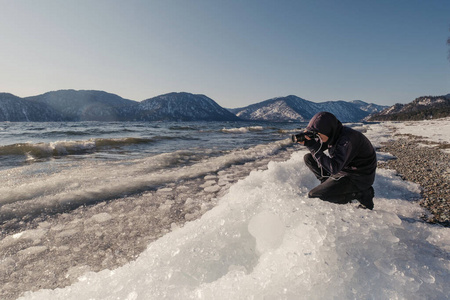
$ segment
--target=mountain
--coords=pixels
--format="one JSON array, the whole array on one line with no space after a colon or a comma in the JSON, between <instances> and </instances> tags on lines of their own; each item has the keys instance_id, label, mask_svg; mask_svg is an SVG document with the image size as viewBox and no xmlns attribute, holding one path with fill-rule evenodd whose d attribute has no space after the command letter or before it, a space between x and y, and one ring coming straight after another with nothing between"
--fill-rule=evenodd
<instances>
[{"instance_id":1,"label":"mountain","mask_svg":"<svg viewBox=\"0 0 450 300\"><path fill-rule=\"evenodd\" d=\"M101 91L87 90L59 90L36 96L28 97L24 99L36 104L41 104L51 108L63 116L63 120L68 121L121 121L127 119L130 107L136 106L138 102L121 98L120 96Z\"/></svg>"},{"instance_id":2,"label":"mountain","mask_svg":"<svg viewBox=\"0 0 450 300\"><path fill-rule=\"evenodd\" d=\"M320 111L328 111L334 113L342 122L358 122L374 111L381 110L381 106L371 104L358 100L352 102L340 101L332 101L317 103L306 100L293 95L285 97L274 98L242 108L228 110L223 108L210 98L206 96L187 93L170 93L145 100L141 102L125 99L117 95L102 91L88 90L59 90L31 97L21 98L6 93L0 94L0 121L228 121L249 120L282 122L287 121L307 121L316 113Z\"/></svg>"},{"instance_id":3,"label":"mountain","mask_svg":"<svg viewBox=\"0 0 450 300\"><path fill-rule=\"evenodd\" d=\"M8 93L0 93L0 121L23 122L38 122L55 121L59 121L63 120L63 116L49 106L44 104L34 103L23 99Z\"/></svg>"},{"instance_id":4,"label":"mountain","mask_svg":"<svg viewBox=\"0 0 450 300\"><path fill-rule=\"evenodd\" d=\"M387 106L379 105L371 103L367 103L363 101L359 100L354 100L349 102L353 104L356 106L360 109L369 113L370 114L378 113L387 108Z\"/></svg>"},{"instance_id":5,"label":"mountain","mask_svg":"<svg viewBox=\"0 0 450 300\"><path fill-rule=\"evenodd\" d=\"M215 101L204 95L198 95L182 92L184 93L170 93L145 100L140 102L136 108L135 119L141 121L161 121L165 120L188 121L236 121L240 119L236 116L216 103Z\"/></svg>"},{"instance_id":6,"label":"mountain","mask_svg":"<svg viewBox=\"0 0 450 300\"><path fill-rule=\"evenodd\" d=\"M413 101L407 104L396 104L383 110L376 114L372 115L369 119L371 121L394 121L417 120L436 118L449 117L450 115L450 94L440 96L425 96L417 98Z\"/></svg>"},{"instance_id":7,"label":"mountain","mask_svg":"<svg viewBox=\"0 0 450 300\"><path fill-rule=\"evenodd\" d=\"M315 110L315 103L303 99L296 96L290 95L292 96L274 98L250 105L246 107L232 110L236 115L242 119L247 120L270 121L307 121L314 115L311 111Z\"/></svg>"},{"instance_id":8,"label":"mountain","mask_svg":"<svg viewBox=\"0 0 450 300\"><path fill-rule=\"evenodd\" d=\"M337 118L343 122L356 122L362 120L370 114L371 110L380 109L380 106L369 104L359 100L355 102L337 101L331 101L319 103L306 100L293 95L285 97L278 97L245 107L231 110L239 117L245 120L274 121L297 121L306 122L319 111L328 111L334 114Z\"/></svg>"}]
</instances>

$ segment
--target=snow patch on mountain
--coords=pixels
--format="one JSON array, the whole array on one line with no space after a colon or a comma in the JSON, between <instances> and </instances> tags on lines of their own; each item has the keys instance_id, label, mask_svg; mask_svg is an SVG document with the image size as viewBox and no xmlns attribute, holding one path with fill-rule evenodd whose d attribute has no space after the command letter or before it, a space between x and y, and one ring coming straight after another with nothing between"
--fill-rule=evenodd
<instances>
[{"instance_id":1,"label":"snow patch on mountain","mask_svg":"<svg viewBox=\"0 0 450 300\"><path fill-rule=\"evenodd\" d=\"M426 96L420 97L409 103L403 104L398 103L391 106L378 113L371 116L371 120L377 121L396 120L400 121L405 120L416 120L438 118L442 118L450 116L450 95L445 95L443 96Z\"/></svg>"},{"instance_id":2,"label":"snow patch on mountain","mask_svg":"<svg viewBox=\"0 0 450 300\"><path fill-rule=\"evenodd\" d=\"M142 101L137 107L136 113L138 120L146 121L161 120L197 121L199 120L206 121L232 121L239 120L234 114L223 108L210 98L204 95L196 95L188 93L170 93L168 94L162 95Z\"/></svg>"},{"instance_id":3,"label":"snow patch on mountain","mask_svg":"<svg viewBox=\"0 0 450 300\"><path fill-rule=\"evenodd\" d=\"M363 119L373 112L380 110L385 107L379 105L371 104L358 100L353 102L341 101L330 101L317 103L303 99L293 95L285 97L279 97L271 99L239 109L232 110L239 117L246 120L269 121L298 121L303 122L307 121L316 113L320 111L328 111L336 115L337 118L344 122L356 122Z\"/></svg>"}]
</instances>

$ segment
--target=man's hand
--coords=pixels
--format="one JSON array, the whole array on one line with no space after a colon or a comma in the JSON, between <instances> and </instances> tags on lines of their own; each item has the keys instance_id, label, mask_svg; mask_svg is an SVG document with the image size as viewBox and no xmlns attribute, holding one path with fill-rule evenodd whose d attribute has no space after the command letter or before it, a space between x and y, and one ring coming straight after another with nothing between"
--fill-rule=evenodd
<instances>
[{"instance_id":1,"label":"man's hand","mask_svg":"<svg viewBox=\"0 0 450 300\"><path fill-rule=\"evenodd\" d=\"M304 145L305 141L303 141L299 142L301 141L297 142L298 144L303 145ZM306 135L305 135L305 139L310 140L312 139L308 136ZM304 132L305 132L309 131L305 129Z\"/></svg>"}]
</instances>

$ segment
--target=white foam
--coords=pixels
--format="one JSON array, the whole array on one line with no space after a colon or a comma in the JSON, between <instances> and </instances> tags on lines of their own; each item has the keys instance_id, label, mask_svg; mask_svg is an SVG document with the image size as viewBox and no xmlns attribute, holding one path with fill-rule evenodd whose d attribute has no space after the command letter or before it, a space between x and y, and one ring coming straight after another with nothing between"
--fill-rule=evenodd
<instances>
[{"instance_id":1,"label":"white foam","mask_svg":"<svg viewBox=\"0 0 450 300\"><path fill-rule=\"evenodd\" d=\"M261 126L250 126L248 127L230 128L224 128L220 131L227 133L246 133L250 131L262 131L263 129L263 127Z\"/></svg>"}]
</instances>

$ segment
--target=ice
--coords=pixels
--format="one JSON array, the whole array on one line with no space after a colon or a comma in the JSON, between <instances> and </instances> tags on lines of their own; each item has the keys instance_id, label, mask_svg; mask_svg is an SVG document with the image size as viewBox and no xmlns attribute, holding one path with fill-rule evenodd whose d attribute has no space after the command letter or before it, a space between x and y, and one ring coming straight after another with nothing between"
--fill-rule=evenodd
<instances>
[{"instance_id":1,"label":"ice","mask_svg":"<svg viewBox=\"0 0 450 300\"><path fill-rule=\"evenodd\" d=\"M256 249L259 253L263 253L268 250L277 248L281 245L284 234L284 226L277 216L266 211L263 211L257 215L252 218L249 223L248 228L249 233L256 239Z\"/></svg>"},{"instance_id":2,"label":"ice","mask_svg":"<svg viewBox=\"0 0 450 300\"><path fill-rule=\"evenodd\" d=\"M377 160L379 163L383 163L389 160L394 159L395 159L395 155L394 157L392 154L380 152L377 152Z\"/></svg>"},{"instance_id":3,"label":"ice","mask_svg":"<svg viewBox=\"0 0 450 300\"><path fill-rule=\"evenodd\" d=\"M2 183L0 190L0 217L4 220L15 218L20 218L26 215L35 215L49 211L57 212L75 208L84 205L122 197L157 188L162 193L171 192L174 187L167 185L206 176L209 185L216 184L216 177L208 174L217 172L234 164L263 160L278 152L282 148L291 143L287 139L264 145L258 145L252 148L239 150L217 157L210 157L194 164L178 168L173 168L173 162L183 160L193 154L187 151L178 151L171 153L166 153L125 162L93 162L67 166L59 170L39 170L40 165L13 169L0 172L0 179ZM205 186L205 192L210 193L218 193L221 188L217 185L209 188ZM37 181L36 173L41 173ZM248 174L247 168L242 173ZM233 176L243 176L237 173ZM223 179L220 184L224 185Z\"/></svg>"},{"instance_id":4,"label":"ice","mask_svg":"<svg viewBox=\"0 0 450 300\"><path fill-rule=\"evenodd\" d=\"M42 238L44 237L47 231L46 229L35 229L33 230L28 230L9 236L6 237L2 240L0 245L5 248L9 248L13 247L18 244L22 243L26 243L32 245L36 245L40 243Z\"/></svg>"},{"instance_id":5,"label":"ice","mask_svg":"<svg viewBox=\"0 0 450 300\"><path fill-rule=\"evenodd\" d=\"M414 200L419 198L419 186L403 181L391 170L378 169L375 185L375 209L371 211L357 208L357 204L338 205L307 198L307 191L318 183L302 162L304 151L297 151L288 161L270 163L267 170L255 170L247 177L231 186L228 193L220 198L217 205L198 219L194 217L184 227L172 226L173 231L152 243L136 260L117 269L83 274L78 282L66 288L28 293L21 299L445 299L450 293L450 270L448 262L450 234L449 229L424 223L419 218L424 212ZM196 204L196 199L186 199L185 206ZM159 208L169 208L173 203L168 201ZM70 274L81 274L74 268Z\"/></svg>"},{"instance_id":6,"label":"ice","mask_svg":"<svg viewBox=\"0 0 450 300\"><path fill-rule=\"evenodd\" d=\"M77 230L75 229L70 229L68 230L62 231L62 232L56 235L56 237L60 239L65 238L69 238L77 233Z\"/></svg>"},{"instance_id":7,"label":"ice","mask_svg":"<svg viewBox=\"0 0 450 300\"><path fill-rule=\"evenodd\" d=\"M217 185L210 185L212 186L208 186L204 188L204 191L210 193L215 193L219 191L220 191L221 187Z\"/></svg>"},{"instance_id":8,"label":"ice","mask_svg":"<svg viewBox=\"0 0 450 300\"><path fill-rule=\"evenodd\" d=\"M47 247L45 246L32 246L34 247L30 247L23 250L19 251L19 256L27 256L34 255L38 254L47 250Z\"/></svg>"},{"instance_id":9,"label":"ice","mask_svg":"<svg viewBox=\"0 0 450 300\"><path fill-rule=\"evenodd\" d=\"M100 213L93 216L92 216L90 220L94 221L92 222L101 223L106 222L112 219L113 218L109 213L103 212L105 213Z\"/></svg>"}]
</instances>

